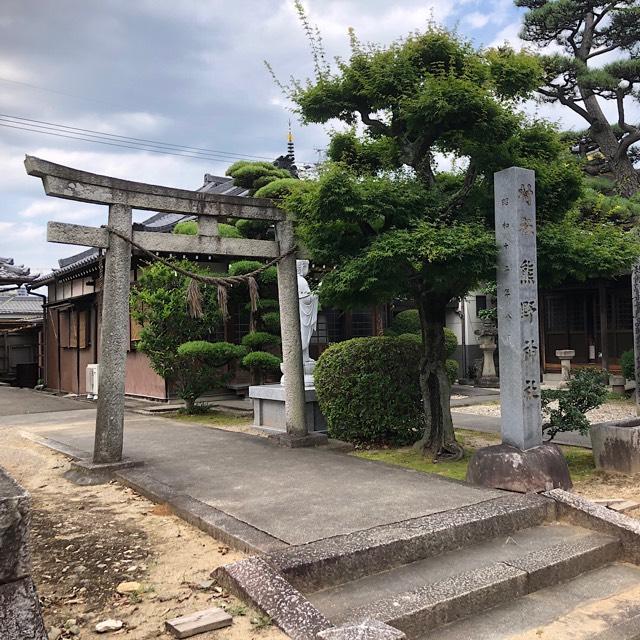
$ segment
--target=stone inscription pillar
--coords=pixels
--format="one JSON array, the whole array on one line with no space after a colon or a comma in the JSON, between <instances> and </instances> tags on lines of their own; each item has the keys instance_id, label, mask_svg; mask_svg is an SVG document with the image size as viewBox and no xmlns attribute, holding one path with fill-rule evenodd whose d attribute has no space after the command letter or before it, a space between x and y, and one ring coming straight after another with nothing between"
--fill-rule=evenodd
<instances>
[{"instance_id":1,"label":"stone inscription pillar","mask_svg":"<svg viewBox=\"0 0 640 640\"><path fill-rule=\"evenodd\" d=\"M634 264L632 271L632 298L633 320L634 359L636 375L636 415L640 415L640 323L640 261Z\"/></svg>"},{"instance_id":2,"label":"stone inscription pillar","mask_svg":"<svg viewBox=\"0 0 640 640\"><path fill-rule=\"evenodd\" d=\"M105 257L101 321L100 364L95 441L93 459L94 463L110 463L122 461L124 421L124 405L126 357L129 340L129 301L131 258L131 247L127 242L112 234ZM129 237L131 236L132 212L129 206L121 204L114 204L109 207L108 225Z\"/></svg>"},{"instance_id":3,"label":"stone inscription pillar","mask_svg":"<svg viewBox=\"0 0 640 640\"><path fill-rule=\"evenodd\" d=\"M542 444L541 417L538 312L535 188L535 171L513 167L495 174L495 222L498 251L497 283L502 441L524 451Z\"/></svg>"},{"instance_id":4,"label":"stone inscription pillar","mask_svg":"<svg viewBox=\"0 0 640 640\"><path fill-rule=\"evenodd\" d=\"M296 257L293 253L280 261L278 265L278 292L279 300L284 377L285 412L285 423L288 436L302 438L307 436L307 428L305 414L305 394L299 309ZM295 243L293 226L291 222L285 221L277 224L277 236L281 255L292 249Z\"/></svg>"}]
</instances>

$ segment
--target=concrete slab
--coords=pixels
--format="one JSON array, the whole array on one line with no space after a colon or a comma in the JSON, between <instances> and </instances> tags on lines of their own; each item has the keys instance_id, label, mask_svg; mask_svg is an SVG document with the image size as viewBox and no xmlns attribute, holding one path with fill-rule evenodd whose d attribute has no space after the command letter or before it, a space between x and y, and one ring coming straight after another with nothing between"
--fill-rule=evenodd
<instances>
[{"instance_id":1,"label":"concrete slab","mask_svg":"<svg viewBox=\"0 0 640 640\"><path fill-rule=\"evenodd\" d=\"M263 438L160 418L129 414L126 419L124 452L126 457L144 461L146 474L176 491L209 505L289 544L300 544L449 510L493 499L504 494L429 475L344 455L321 448L305 449L281 448ZM22 428L40 436L51 438L75 449L91 451L93 447L94 418L82 411L59 420L53 414L49 421L38 419L29 427L21 417Z\"/></svg>"},{"instance_id":2,"label":"concrete slab","mask_svg":"<svg viewBox=\"0 0 640 640\"><path fill-rule=\"evenodd\" d=\"M38 392L28 389L1 386L0 389L0 416L5 416L44 413L81 409L89 407L88 403L76 399L60 397L44 392Z\"/></svg>"},{"instance_id":3,"label":"concrete slab","mask_svg":"<svg viewBox=\"0 0 640 640\"><path fill-rule=\"evenodd\" d=\"M582 640L636 640L640 635L640 600L639 595L640 567L623 564L613 564L583 574L567 582L535 592L476 616L429 632L424 636L424 640L521 640L537 638L574 638Z\"/></svg>"}]
</instances>

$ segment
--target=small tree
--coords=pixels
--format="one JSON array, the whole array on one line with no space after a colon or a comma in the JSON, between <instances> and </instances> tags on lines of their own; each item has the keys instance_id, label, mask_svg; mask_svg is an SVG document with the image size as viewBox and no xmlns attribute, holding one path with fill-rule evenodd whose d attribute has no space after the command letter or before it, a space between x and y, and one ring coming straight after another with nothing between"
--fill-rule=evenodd
<instances>
[{"instance_id":1,"label":"small tree","mask_svg":"<svg viewBox=\"0 0 640 640\"><path fill-rule=\"evenodd\" d=\"M558 44L564 53L540 56L545 73L538 90L545 101L560 103L582 117L589 124L589 134L597 143L622 195L630 196L640 190L640 175L633 165L632 147L640 141L640 125L629 120L630 104L638 101L640 85L640 61L637 56L640 49L640 3L636 0L516 0L516 5L528 9L520 35L525 40L533 42L542 48ZM616 124L609 123L603 103L608 103L617 110ZM604 56L610 60L613 51L616 57L613 61L601 64Z\"/></svg>"},{"instance_id":2,"label":"small tree","mask_svg":"<svg viewBox=\"0 0 640 640\"><path fill-rule=\"evenodd\" d=\"M262 331L254 331L244 336L241 341L242 345L250 352L243 357L241 364L244 368L249 369L251 376L251 384L263 384L264 376L271 373L277 373L280 369L281 358L265 350L274 347L280 344L280 338L273 334Z\"/></svg>"},{"instance_id":3,"label":"small tree","mask_svg":"<svg viewBox=\"0 0 640 640\"><path fill-rule=\"evenodd\" d=\"M186 413L190 414L194 412L195 404L198 398L207 391L221 386L228 375L221 369L234 360L242 357L245 352L243 347L226 342L209 342L200 340L183 343L179 346L176 353L175 380L178 396L185 401Z\"/></svg>"},{"instance_id":4,"label":"small tree","mask_svg":"<svg viewBox=\"0 0 640 640\"><path fill-rule=\"evenodd\" d=\"M591 426L585 414L598 407L605 401L607 396L606 380L607 372L591 369L580 369L568 383L566 389L546 389L541 392L543 419L543 431L548 437L547 441L551 441L559 432L578 431L582 434L587 434Z\"/></svg>"},{"instance_id":5,"label":"small tree","mask_svg":"<svg viewBox=\"0 0 640 640\"><path fill-rule=\"evenodd\" d=\"M175 379L177 372L178 347L185 342L210 338L221 324L221 317L217 302L217 288L207 285L201 286L203 315L199 318L192 317L188 310L187 300L188 278L180 274L164 264L156 262L144 268L140 278L131 289L131 316L141 327L137 350L148 355L153 370L164 378L170 380ZM188 261L180 261L175 264L192 272L211 273L196 264Z\"/></svg>"}]
</instances>

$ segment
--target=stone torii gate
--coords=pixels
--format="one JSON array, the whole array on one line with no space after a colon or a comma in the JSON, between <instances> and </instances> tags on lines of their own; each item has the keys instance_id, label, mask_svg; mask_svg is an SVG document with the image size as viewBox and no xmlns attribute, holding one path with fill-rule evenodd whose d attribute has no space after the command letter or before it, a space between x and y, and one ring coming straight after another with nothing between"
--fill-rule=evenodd
<instances>
[{"instance_id":1,"label":"stone torii gate","mask_svg":"<svg viewBox=\"0 0 640 640\"><path fill-rule=\"evenodd\" d=\"M271 259L284 256L277 264L282 346L285 376L285 411L287 432L280 437L280 443L289 446L303 446L317 443L318 436L308 434L305 419L305 396L300 327L293 223L270 200L203 193L118 179L74 169L27 155L24 165L28 174L42 179L45 192L49 196L108 206L108 227L149 251L218 256L232 256ZM122 462L124 423L125 371L128 336L131 244L108 229L56 222L48 222L47 241L105 249L100 349L100 369L93 465L113 465ZM132 209L147 210L197 216L198 234L194 236L165 234L132 230ZM229 238L221 238L218 233L219 218L257 219L275 223L276 241Z\"/></svg>"}]
</instances>

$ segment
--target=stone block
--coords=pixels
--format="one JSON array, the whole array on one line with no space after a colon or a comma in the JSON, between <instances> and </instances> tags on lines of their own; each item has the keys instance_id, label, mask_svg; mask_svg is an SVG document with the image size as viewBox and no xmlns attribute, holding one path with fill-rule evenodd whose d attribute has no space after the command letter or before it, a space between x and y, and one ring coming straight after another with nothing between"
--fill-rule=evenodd
<instances>
[{"instance_id":1,"label":"stone block","mask_svg":"<svg viewBox=\"0 0 640 640\"><path fill-rule=\"evenodd\" d=\"M293 640L315 640L318 633L333 626L331 622L319 611L279 573L260 557L253 557L224 566L214 571L212 576L232 593L245 600L269 616L277 626Z\"/></svg>"},{"instance_id":2,"label":"stone block","mask_svg":"<svg viewBox=\"0 0 640 640\"><path fill-rule=\"evenodd\" d=\"M286 433L270 434L269 438L276 441L281 446L292 448L311 447L326 445L328 442L328 437L325 433L311 432L305 435L299 435Z\"/></svg>"},{"instance_id":3,"label":"stone block","mask_svg":"<svg viewBox=\"0 0 640 640\"><path fill-rule=\"evenodd\" d=\"M15 482L10 476L0 469L0 584L17 580L28 576L30 572L30 557L28 547L30 512L30 497L27 491Z\"/></svg>"},{"instance_id":4,"label":"stone block","mask_svg":"<svg viewBox=\"0 0 640 640\"><path fill-rule=\"evenodd\" d=\"M592 425L590 432L593 453L596 467L609 471L613 471L630 474L640 473L640 418L633 418L628 420L596 424Z\"/></svg>"},{"instance_id":5,"label":"stone block","mask_svg":"<svg viewBox=\"0 0 640 640\"><path fill-rule=\"evenodd\" d=\"M284 387L280 384L249 386L249 397L253 400L254 413L254 426L268 430L286 432ZM327 428L325 419L318 404L316 391L314 387L305 387L305 418L308 432L326 432Z\"/></svg>"},{"instance_id":6,"label":"stone block","mask_svg":"<svg viewBox=\"0 0 640 640\"><path fill-rule=\"evenodd\" d=\"M112 480L116 472L144 465L142 461L131 460L126 458L117 462L97 463L90 460L75 460L71 462L70 469L64 474L67 479L76 484L86 486L93 485L106 484Z\"/></svg>"},{"instance_id":7,"label":"stone block","mask_svg":"<svg viewBox=\"0 0 640 640\"><path fill-rule=\"evenodd\" d=\"M466 480L472 484L493 488L525 493L547 491L555 488L570 489L572 485L566 461L560 449L555 444L546 443L525 450L506 444L495 445L477 450L469 462Z\"/></svg>"},{"instance_id":8,"label":"stone block","mask_svg":"<svg viewBox=\"0 0 640 640\"><path fill-rule=\"evenodd\" d=\"M328 629L320 632L316 636L318 640L401 640L406 639L406 635L401 631L384 623L374 619L365 619L361 623L353 624L349 624L338 627Z\"/></svg>"},{"instance_id":9,"label":"stone block","mask_svg":"<svg viewBox=\"0 0 640 640\"><path fill-rule=\"evenodd\" d=\"M32 580L28 578L24 578L0 586L0 639L5 640L47 640L47 636L43 622L38 598Z\"/></svg>"}]
</instances>

